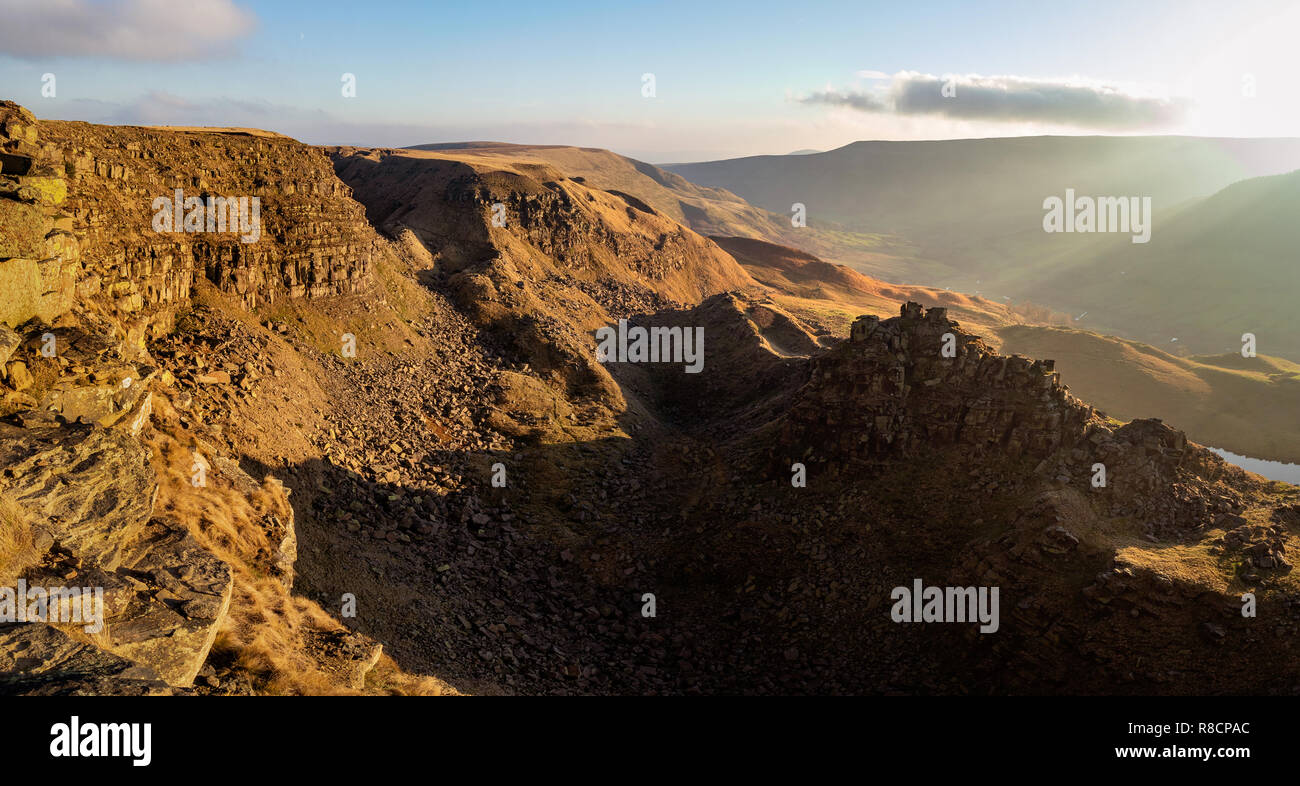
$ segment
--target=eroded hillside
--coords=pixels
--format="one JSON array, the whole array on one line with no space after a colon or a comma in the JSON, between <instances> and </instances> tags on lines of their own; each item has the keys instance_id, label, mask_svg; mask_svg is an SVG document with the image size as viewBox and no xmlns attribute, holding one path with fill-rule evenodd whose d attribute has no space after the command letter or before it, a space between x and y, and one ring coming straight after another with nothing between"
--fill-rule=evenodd
<instances>
[{"instance_id":1,"label":"eroded hillside","mask_svg":"<svg viewBox=\"0 0 1300 786\"><path fill-rule=\"evenodd\" d=\"M24 256L0 247L0 270L29 278L28 300L5 297L5 367L0 582L99 584L107 588L105 631L33 622L0 624L0 688L7 692L466 693L1294 693L1300 681L1290 647L1299 618L1290 568L1300 516L1298 490L1236 470L1162 422L1107 420L1063 387L1050 361L1002 356L963 325L1006 326L1024 316L976 298L879 284L785 249L708 240L630 191L606 190L552 163L473 151L320 150L266 135L42 123L5 104L0 200L28 220ZM263 238L152 232L152 200L178 188L262 197ZM1000 586L1000 628L981 635L973 625L908 625L890 620L890 590L919 578L931 584ZM596 329L622 323L620 329L703 330L701 362L599 362ZM839 320L827 306L854 307L860 297L900 316ZM1240 616L1241 593L1258 594L1258 618ZM961 314L905 302L915 294Z\"/></svg>"},{"instance_id":2,"label":"eroded hillside","mask_svg":"<svg viewBox=\"0 0 1300 786\"><path fill-rule=\"evenodd\" d=\"M764 210L726 190L698 185L669 170L605 150L555 145L525 145L473 142L416 146L403 153L419 155L412 151L426 151L431 155L472 155L483 161L545 163L592 188L633 195L655 211L703 235L741 237L775 242L865 269L893 271L906 280L906 272L917 252L903 239L885 234L850 231L819 216L812 225L795 226L793 203Z\"/></svg>"},{"instance_id":3,"label":"eroded hillside","mask_svg":"<svg viewBox=\"0 0 1300 786\"><path fill-rule=\"evenodd\" d=\"M371 289L371 267L388 246L366 223L322 153L289 140L258 135L154 130L39 122L27 111L9 102L0 104L0 201L6 220L0 258L4 392L1 577L4 585L98 587L102 593L101 625L47 624L48 611L0 624L0 681L10 693L326 692L363 690L367 675L388 680L394 690L442 692L446 685L401 674L376 642L350 632L320 608L293 593L297 538L291 491L270 474L256 481L240 466L248 457L221 444L220 425L199 418L189 386L247 391L258 374L250 358L222 367L207 364L201 353L176 357L164 344L201 293L209 290L240 314L261 305ZM193 197L242 195L262 199L257 242L243 243L239 233L154 232L155 198L174 197L176 188ZM209 348L231 341L229 334L210 334L202 342ZM295 408L311 406L309 391L294 391ZM222 393L224 415L233 415L234 395Z\"/></svg>"},{"instance_id":4,"label":"eroded hillside","mask_svg":"<svg viewBox=\"0 0 1300 786\"><path fill-rule=\"evenodd\" d=\"M1074 329L1028 325L1011 325L998 329L997 337L1004 351L1057 359L1058 367L1075 392L1120 420L1158 415L1182 428L1197 441L1244 455L1291 463L1300 462L1300 365L1265 354L1245 359L1239 351L1215 355L1179 357L1142 343Z\"/></svg>"}]
</instances>

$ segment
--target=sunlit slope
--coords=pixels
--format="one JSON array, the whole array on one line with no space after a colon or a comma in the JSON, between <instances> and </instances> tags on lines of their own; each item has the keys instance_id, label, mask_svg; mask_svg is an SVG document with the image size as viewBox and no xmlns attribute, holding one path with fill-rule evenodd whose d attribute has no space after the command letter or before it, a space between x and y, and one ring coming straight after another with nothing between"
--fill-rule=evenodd
<instances>
[{"instance_id":1,"label":"sunlit slope","mask_svg":"<svg viewBox=\"0 0 1300 786\"><path fill-rule=\"evenodd\" d=\"M520 276L522 267L534 268L538 280L567 275L653 289L660 296L692 304L711 294L750 287L754 283L727 254L688 227L625 193L595 188L544 160L511 152L511 147L470 148L456 146L437 151L337 148L336 167L366 207L368 219L396 237L403 228L413 230L433 253L457 265L506 256L515 270L502 272L507 278ZM498 203L514 216L496 227L489 219ZM475 243L448 244L447 238L475 238Z\"/></svg>"},{"instance_id":2,"label":"sunlit slope","mask_svg":"<svg viewBox=\"0 0 1300 786\"><path fill-rule=\"evenodd\" d=\"M498 158L509 161L541 161L592 188L632 195L663 215L685 225L701 234L755 238L776 242L848 264L885 271L898 280L906 279L909 270L927 269L914 248L897 237L854 231L822 222L815 226L796 227L792 223L791 203L770 210L759 208L726 189L698 185L679 175L656 166L601 149L550 145L521 145L487 142L467 142L419 145L408 148L433 154L469 155L485 161Z\"/></svg>"},{"instance_id":3,"label":"sunlit slope","mask_svg":"<svg viewBox=\"0 0 1300 786\"><path fill-rule=\"evenodd\" d=\"M1238 182L1203 200L1192 203L1162 224L1158 213L1149 244L1136 244L1116 237L1099 249L1083 248L1062 260L1058 271L1044 271L1044 279L1031 288L1029 296L1090 314L1089 320L1106 329L1163 346L1186 347L1186 352L1209 353L1240 351L1243 333L1255 333L1259 352L1300 360L1300 330L1296 330L1296 304L1300 297L1300 172Z\"/></svg>"},{"instance_id":4,"label":"sunlit slope","mask_svg":"<svg viewBox=\"0 0 1300 786\"><path fill-rule=\"evenodd\" d=\"M1145 344L1073 329L1016 325L998 330L1002 352L1056 360L1056 368L1074 393L1121 421L1156 416L1188 434L1189 439L1246 456L1300 463L1300 365L1274 357L1242 358L1240 352L1213 356L1177 357Z\"/></svg>"},{"instance_id":5,"label":"sunlit slope","mask_svg":"<svg viewBox=\"0 0 1300 786\"><path fill-rule=\"evenodd\" d=\"M896 275L896 270L854 262L829 249L818 255L853 264L864 272L999 297L1021 295L1041 278L1035 268L1093 238L1053 235L1042 232L1043 199L1072 187L1081 196L1151 196L1158 226L1161 214L1190 199L1201 198L1244 178L1287 172L1300 166L1300 139L1219 139L1184 137L1025 137L1017 138L901 142L863 141L824 153L794 156L764 156L667 166L670 170L702 186L725 189L768 211L787 211L792 202L806 203L810 229L829 222L855 232L888 234L913 245L916 258L930 261Z\"/></svg>"},{"instance_id":6,"label":"sunlit slope","mask_svg":"<svg viewBox=\"0 0 1300 786\"><path fill-rule=\"evenodd\" d=\"M910 300L948 308L952 317L986 334L1006 325L1024 322L1044 323L1053 321L1053 315L1046 310L1024 305L1014 306L963 293L925 286L889 283L863 274L847 266L831 263L792 248L747 238L712 236L712 240L733 256L754 279L776 291L775 299L791 312L810 322L842 336L847 334L848 326L856 316L867 312L885 317L896 315L900 305Z\"/></svg>"}]
</instances>

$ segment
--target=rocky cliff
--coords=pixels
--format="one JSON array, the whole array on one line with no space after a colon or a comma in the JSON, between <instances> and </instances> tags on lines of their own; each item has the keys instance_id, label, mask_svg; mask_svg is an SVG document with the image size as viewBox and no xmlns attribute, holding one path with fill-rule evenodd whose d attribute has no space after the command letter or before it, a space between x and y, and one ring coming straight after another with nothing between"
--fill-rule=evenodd
<instances>
[{"instance_id":1,"label":"rocky cliff","mask_svg":"<svg viewBox=\"0 0 1300 786\"><path fill-rule=\"evenodd\" d=\"M1052 361L1000 355L948 318L946 310L907 302L891 320L865 315L853 324L850 340L810 362L810 382L802 389L783 424L783 440L789 451L815 463L895 460L938 449L958 448L971 455L1023 461L1035 476L1063 482L1081 490L1105 489L1104 501L1115 515L1140 514L1149 531L1167 534L1199 527L1203 516L1232 512L1232 506L1210 490L1213 480L1230 473L1220 457L1188 441L1183 433L1157 420L1137 420L1121 425L1102 416L1063 386Z\"/></svg>"},{"instance_id":2,"label":"rocky cliff","mask_svg":"<svg viewBox=\"0 0 1300 786\"><path fill-rule=\"evenodd\" d=\"M445 287L465 313L511 348L511 359L523 362L571 396L592 398L611 413L624 409L625 401L611 378L596 362L588 346L590 332L628 316L691 305L720 292L758 287L733 258L711 241L659 213L633 196L589 187L544 163L470 153L338 148L331 151L338 175L353 188L372 223L393 238L405 238L420 249L423 281Z\"/></svg>"},{"instance_id":3,"label":"rocky cliff","mask_svg":"<svg viewBox=\"0 0 1300 786\"><path fill-rule=\"evenodd\" d=\"M336 689L355 690L380 657L380 648L292 598L297 529L285 489L272 477L255 482L231 456L195 437L202 423L183 413L191 398L177 388L177 375L217 384L231 377L226 369L204 369L194 357L157 356L158 344L206 286L243 314L286 301L312 301L363 292L371 285L373 266L390 248L370 227L321 150L262 132L216 132L94 126L82 123L42 122L12 102L0 102L0 481L0 691L23 693L160 693L210 691L221 684L209 661L217 650L247 657L274 631L281 657L298 658L299 673L340 673ZM13 593L16 587L93 588L103 594L94 624L73 624L42 606L17 615ZM228 675L225 692L246 692L252 687ZM189 214L216 205L225 212L211 220Z\"/></svg>"},{"instance_id":4,"label":"rocky cliff","mask_svg":"<svg viewBox=\"0 0 1300 786\"><path fill-rule=\"evenodd\" d=\"M0 210L6 211L0 252L5 280L19 282L32 293L11 301L3 320L13 326L37 315L47 322L76 303L92 302L127 325L167 330L169 313L188 304L196 280L206 279L250 308L286 298L312 298L357 291L364 287L382 245L322 152L284 137L248 132L212 132L101 126L72 122L38 121L16 104L0 104L0 150L4 150ZM236 212L208 199L252 200L236 221ZM196 206L189 198L201 203L202 217L188 224ZM209 224L206 212L217 212L221 222Z\"/></svg>"}]
</instances>

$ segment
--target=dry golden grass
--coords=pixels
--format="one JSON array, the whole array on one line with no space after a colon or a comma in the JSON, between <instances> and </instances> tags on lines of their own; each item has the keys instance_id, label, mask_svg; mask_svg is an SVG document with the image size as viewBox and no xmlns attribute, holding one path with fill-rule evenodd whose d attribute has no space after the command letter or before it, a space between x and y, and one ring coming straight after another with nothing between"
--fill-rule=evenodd
<instances>
[{"instance_id":1,"label":"dry golden grass","mask_svg":"<svg viewBox=\"0 0 1300 786\"><path fill-rule=\"evenodd\" d=\"M1246 591L1264 592L1275 597L1285 597L1300 590L1300 577L1293 571L1273 575L1265 588L1258 582L1243 580L1237 573L1232 560L1241 561L1241 554L1227 555L1214 547L1214 542L1224 534L1224 529L1206 529L1204 538L1198 542L1189 544L1152 544L1135 541L1115 549L1116 559L1137 568L1167 578L1176 583L1203 588L1216 593L1235 597ZM1300 538L1290 534L1286 536L1285 546L1287 553L1293 553L1300 544ZM1257 512L1248 514L1248 518L1264 524L1263 518Z\"/></svg>"},{"instance_id":2,"label":"dry golden grass","mask_svg":"<svg viewBox=\"0 0 1300 786\"><path fill-rule=\"evenodd\" d=\"M243 135L259 137L289 139L287 135L261 129L244 127L190 126L144 126L144 128L161 131L228 134Z\"/></svg>"},{"instance_id":3,"label":"dry golden grass","mask_svg":"<svg viewBox=\"0 0 1300 786\"><path fill-rule=\"evenodd\" d=\"M251 493L236 488L218 473L209 473L202 488L191 483L196 443L180 430L170 405L161 399L155 409L155 427L146 436L160 484L157 515L171 515L184 524L201 544L231 567L235 583L229 613L214 643L211 658L243 674L255 692L284 695L359 694L344 678L330 670L327 663L310 646L312 631L342 632L343 626L312 601L292 594L277 575L276 562L279 523L293 520L287 490L272 477ZM383 686L378 691L437 696L455 692L435 679L405 675L392 662L381 675Z\"/></svg>"},{"instance_id":4,"label":"dry golden grass","mask_svg":"<svg viewBox=\"0 0 1300 786\"><path fill-rule=\"evenodd\" d=\"M366 677L366 692L384 695L425 696L446 696L463 695L459 691L448 684L434 677L415 675L402 671L391 657L383 655Z\"/></svg>"},{"instance_id":5,"label":"dry golden grass","mask_svg":"<svg viewBox=\"0 0 1300 786\"><path fill-rule=\"evenodd\" d=\"M8 498L0 494L0 582L8 583L12 579L16 579L36 558L30 524L19 508Z\"/></svg>"}]
</instances>

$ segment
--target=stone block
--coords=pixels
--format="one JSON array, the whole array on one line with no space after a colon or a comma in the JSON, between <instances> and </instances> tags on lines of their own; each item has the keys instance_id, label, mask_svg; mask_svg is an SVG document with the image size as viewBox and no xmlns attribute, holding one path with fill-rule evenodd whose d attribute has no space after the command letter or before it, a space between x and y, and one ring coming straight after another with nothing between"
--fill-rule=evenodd
<instances>
[{"instance_id":1,"label":"stone block","mask_svg":"<svg viewBox=\"0 0 1300 786\"><path fill-rule=\"evenodd\" d=\"M0 322L12 327L16 327L37 316L41 310L41 303L44 287L37 260L28 258L12 258L0 260ZM0 228L1 235L4 229Z\"/></svg>"},{"instance_id":2,"label":"stone block","mask_svg":"<svg viewBox=\"0 0 1300 786\"><path fill-rule=\"evenodd\" d=\"M0 201L0 259L17 257L36 258L44 256L45 239L52 226L52 219L46 210L36 205L6 199Z\"/></svg>"}]
</instances>

